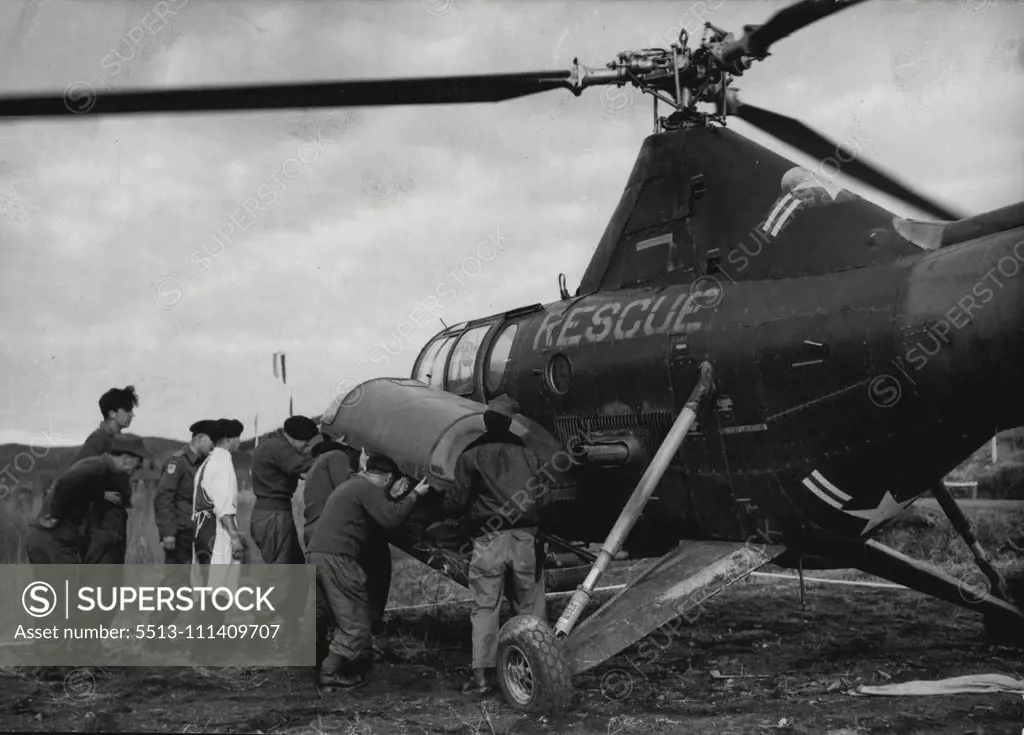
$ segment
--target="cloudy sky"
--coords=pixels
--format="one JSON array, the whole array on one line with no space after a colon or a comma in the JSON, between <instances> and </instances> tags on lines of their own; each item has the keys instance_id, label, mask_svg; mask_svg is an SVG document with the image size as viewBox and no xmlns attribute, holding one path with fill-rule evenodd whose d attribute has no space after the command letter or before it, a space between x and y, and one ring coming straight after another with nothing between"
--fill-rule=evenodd
<instances>
[{"instance_id":1,"label":"cloudy sky","mask_svg":"<svg viewBox=\"0 0 1024 735\"><path fill-rule=\"evenodd\" d=\"M87 115L44 122L0 122L0 441L78 443L99 420L97 397L109 387L135 383L141 396L134 432L182 438L197 417L238 416L250 437L256 413L261 431L278 425L287 414L288 388L273 379L271 353L285 351L296 410L319 414L345 376L407 376L417 352L442 323L416 310L417 326L398 326L444 283L457 295L436 314L449 324L526 304L557 300L557 274L564 271L574 291L650 126L650 102L591 89L577 99L564 90L493 105L90 119ZM667 45L681 26L700 27L690 2L496 2L485 0L288 2L175 0L6 2L0 3L1 93L68 89L73 100L92 89L458 74L567 68L574 57L600 67L622 50ZM774 47L772 56L737 82L745 101L795 116L839 140L858 133L867 158L968 214L1024 200L1024 3L991 0L889 1L868 3L816 24ZM763 21L786 2L707 0L705 19L731 30ZM854 184L860 193L901 214L915 213ZM732 127L764 144L770 140L737 121ZM809 162L773 141L774 148L807 166ZM384 343L398 356L374 361Z\"/></svg>"}]
</instances>

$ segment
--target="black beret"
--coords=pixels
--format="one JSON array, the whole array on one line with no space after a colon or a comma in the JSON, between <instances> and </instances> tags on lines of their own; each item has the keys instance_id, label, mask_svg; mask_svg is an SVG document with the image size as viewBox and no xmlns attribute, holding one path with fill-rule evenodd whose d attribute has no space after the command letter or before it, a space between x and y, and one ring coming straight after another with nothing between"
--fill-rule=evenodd
<instances>
[{"instance_id":1,"label":"black beret","mask_svg":"<svg viewBox=\"0 0 1024 735\"><path fill-rule=\"evenodd\" d=\"M208 433L207 434L211 440L216 444L226 438L225 427L221 420L211 420L207 422Z\"/></svg>"},{"instance_id":2,"label":"black beret","mask_svg":"<svg viewBox=\"0 0 1024 735\"><path fill-rule=\"evenodd\" d=\"M190 432L194 436L198 434L204 434L208 436L212 439L214 435L212 432L217 433L216 423L218 422L211 420L201 420L196 422L189 427Z\"/></svg>"},{"instance_id":3,"label":"black beret","mask_svg":"<svg viewBox=\"0 0 1024 735\"><path fill-rule=\"evenodd\" d=\"M235 438L240 437L244 429L244 425L239 421L235 419L230 419L222 418L216 422L219 426L221 434L225 438Z\"/></svg>"},{"instance_id":4,"label":"black beret","mask_svg":"<svg viewBox=\"0 0 1024 735\"><path fill-rule=\"evenodd\" d=\"M381 454L374 454L369 456L366 465L367 470L372 472L400 474L400 470L396 463L391 458Z\"/></svg>"},{"instance_id":5,"label":"black beret","mask_svg":"<svg viewBox=\"0 0 1024 735\"><path fill-rule=\"evenodd\" d=\"M307 417L298 415L288 418L284 423L284 432L297 441L309 441L319 434L318 426L313 420Z\"/></svg>"}]
</instances>

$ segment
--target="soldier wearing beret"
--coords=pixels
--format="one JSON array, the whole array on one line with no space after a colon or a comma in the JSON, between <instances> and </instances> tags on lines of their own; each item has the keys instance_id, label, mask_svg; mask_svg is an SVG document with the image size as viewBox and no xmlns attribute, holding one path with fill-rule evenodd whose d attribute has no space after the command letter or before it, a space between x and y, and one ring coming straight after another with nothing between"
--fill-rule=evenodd
<instances>
[{"instance_id":1,"label":"soldier wearing beret","mask_svg":"<svg viewBox=\"0 0 1024 735\"><path fill-rule=\"evenodd\" d=\"M165 564L192 564L193 544L195 529L192 519L192 509L195 476L201 463L213 449L213 442L211 437L213 421L203 420L190 425L191 441L172 454L164 467L160 481L154 497L154 514L165 555Z\"/></svg>"},{"instance_id":2,"label":"soldier wearing beret","mask_svg":"<svg viewBox=\"0 0 1024 735\"><path fill-rule=\"evenodd\" d=\"M318 427L313 420L303 416L293 416L285 421L283 429L272 434L254 450L252 458L252 484L256 499L250 522L251 537L259 549L265 564L303 564L303 556L292 511L292 499L296 491L299 480L311 467L315 459L305 451L310 442L319 435Z\"/></svg>"},{"instance_id":3,"label":"soldier wearing beret","mask_svg":"<svg viewBox=\"0 0 1024 735\"><path fill-rule=\"evenodd\" d=\"M147 455L143 441L138 435L119 434L112 439L110 452L78 461L56 482L52 496L45 503L39 517L30 527L26 541L29 560L31 564L76 564L83 561L81 548L95 548L105 560L84 563L108 563L123 564L126 550L124 535L110 534L96 538L82 538L83 523L95 505L104 502L113 507L122 507L122 495L117 489L122 483L130 488L129 478ZM102 529L89 528L90 533L102 533Z\"/></svg>"},{"instance_id":4,"label":"soldier wearing beret","mask_svg":"<svg viewBox=\"0 0 1024 735\"><path fill-rule=\"evenodd\" d=\"M368 458L365 469L344 482L329 495L313 533L307 552L308 562L316 567L316 612L317 660L320 665L318 681L321 687L348 689L363 685L371 663L366 655L371 644L370 584L362 561L367 547L383 530L396 528L408 517L418 499L430 489L425 480L414 487L401 473L395 462L386 456L377 455ZM326 635L333 623L334 632L328 642Z\"/></svg>"},{"instance_id":5,"label":"soldier wearing beret","mask_svg":"<svg viewBox=\"0 0 1024 735\"><path fill-rule=\"evenodd\" d=\"M347 481L353 473L365 470L365 464L360 462L360 451L344 443L342 436L338 442L328 437L311 451L315 461L307 476L303 494L305 523L304 546L308 550L315 528L330 495ZM371 617L371 633L379 636L384 630L384 614L389 593L392 571L391 557L387 534L382 528L374 525L374 531L364 547L359 560L367 575L368 594Z\"/></svg>"},{"instance_id":6,"label":"soldier wearing beret","mask_svg":"<svg viewBox=\"0 0 1024 735\"><path fill-rule=\"evenodd\" d=\"M251 471L253 491L256 498L250 521L250 535L266 564L304 564L304 559L292 510L292 500L301 477L307 473L314 461L310 451L312 442L319 439L319 431L316 423L310 418L296 415L287 419L282 429L272 434L253 451ZM291 577L285 591L289 609L281 611L287 620L283 632L286 637L298 633L297 619L301 616L309 591L304 577Z\"/></svg>"},{"instance_id":7,"label":"soldier wearing beret","mask_svg":"<svg viewBox=\"0 0 1024 735\"><path fill-rule=\"evenodd\" d=\"M485 432L467 447L455 463L453 487L444 494L443 508L450 516L462 518L472 539L473 549L468 575L469 589L473 593L475 608L472 617L473 674L463 687L463 693L485 694L491 690L489 678L495 666L501 604L507 571L511 572L515 593L515 611L545 619L545 598L542 569L543 555L538 555L536 538L540 512L549 500L532 482L540 468L540 460L511 429L515 406L506 395L499 395L490 402L483 416ZM519 512L509 515L505 509L515 507Z\"/></svg>"}]
</instances>

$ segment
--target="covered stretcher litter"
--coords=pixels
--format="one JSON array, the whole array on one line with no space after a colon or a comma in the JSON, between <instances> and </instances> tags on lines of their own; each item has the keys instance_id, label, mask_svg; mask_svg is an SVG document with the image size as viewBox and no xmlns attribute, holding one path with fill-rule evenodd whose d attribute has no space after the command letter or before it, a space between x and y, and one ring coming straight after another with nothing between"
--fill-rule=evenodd
<instances>
[{"instance_id":1,"label":"covered stretcher litter","mask_svg":"<svg viewBox=\"0 0 1024 735\"><path fill-rule=\"evenodd\" d=\"M345 395L337 396L321 418L323 432L356 448L387 455L397 463L403 474L418 480L426 476L433 487L445 491L453 486L455 464L461 453L485 431L483 419L486 405L428 386L416 380L387 378L367 381ZM465 583L465 562L460 551L466 545L458 519L446 519L440 494L430 494L421 502L400 531L391 535L391 543L436 568L445 568L457 582ZM576 498L576 486L572 477L573 464L567 450L543 427L526 417L516 414L510 428L538 456L540 467L538 480L555 503Z\"/></svg>"}]
</instances>

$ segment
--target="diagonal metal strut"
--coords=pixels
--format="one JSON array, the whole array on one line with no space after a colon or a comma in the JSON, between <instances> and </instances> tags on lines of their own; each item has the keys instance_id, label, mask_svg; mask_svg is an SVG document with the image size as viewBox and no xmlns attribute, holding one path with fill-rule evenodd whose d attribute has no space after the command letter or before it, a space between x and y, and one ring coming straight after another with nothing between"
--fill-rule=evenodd
<instances>
[{"instance_id":1,"label":"diagonal metal strut","mask_svg":"<svg viewBox=\"0 0 1024 735\"><path fill-rule=\"evenodd\" d=\"M598 556L585 580L577 589L555 626L555 634L562 639L570 633L592 596L594 588L611 561L622 547L682 442L692 426L702 403L711 394L713 387L713 370L710 362L704 361L700 367L700 377L674 423L633 492L608 535Z\"/></svg>"}]
</instances>

